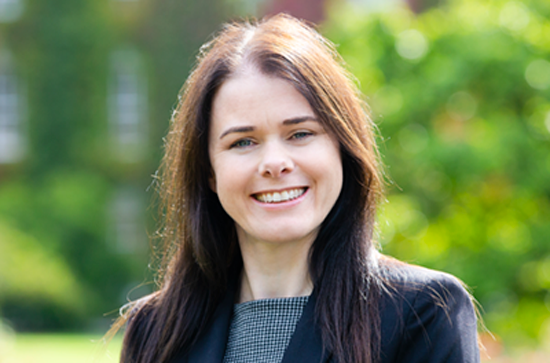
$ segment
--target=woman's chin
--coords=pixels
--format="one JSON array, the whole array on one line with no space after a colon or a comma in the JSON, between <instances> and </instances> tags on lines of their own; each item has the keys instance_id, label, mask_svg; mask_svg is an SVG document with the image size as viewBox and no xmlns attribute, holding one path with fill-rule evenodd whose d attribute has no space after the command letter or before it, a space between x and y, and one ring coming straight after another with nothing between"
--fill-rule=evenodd
<instances>
[{"instance_id":1,"label":"woman's chin","mask_svg":"<svg viewBox=\"0 0 550 363\"><path fill-rule=\"evenodd\" d=\"M236 227L241 230L238 233L239 239L242 243L248 241L257 243L280 244L289 244L287 245L304 244L311 245L318 234L318 228L313 229L305 228L303 225L299 226L292 226L292 224L286 223L282 223L279 225L264 226L261 230L248 232Z\"/></svg>"}]
</instances>

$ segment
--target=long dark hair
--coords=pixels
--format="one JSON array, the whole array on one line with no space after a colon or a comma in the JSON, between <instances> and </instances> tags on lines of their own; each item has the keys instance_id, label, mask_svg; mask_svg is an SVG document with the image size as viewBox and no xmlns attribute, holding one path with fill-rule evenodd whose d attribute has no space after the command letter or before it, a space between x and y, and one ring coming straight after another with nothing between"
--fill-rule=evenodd
<instances>
[{"instance_id":1,"label":"long dark hair","mask_svg":"<svg viewBox=\"0 0 550 363\"><path fill-rule=\"evenodd\" d=\"M315 317L322 334L323 343L339 362L371 363L377 361L380 344L380 326L378 307L381 285L373 236L376 204L380 197L382 186L372 123L358 91L332 44L307 25L287 15L279 15L254 23L230 23L211 41L202 48L196 67L185 83L169 132L159 185L163 218L162 234L163 249L158 291L137 303L119 323L131 315L123 344L122 361L139 363L166 362L177 352L189 350L208 323L230 284L236 282L242 265L234 224L207 183L211 172L208 153L209 122L213 97L222 83L245 63L255 65L262 73L287 80L306 98L322 124L338 140L341 150L344 178L342 192L323 224L310 252L309 267L317 298Z\"/></svg>"}]
</instances>

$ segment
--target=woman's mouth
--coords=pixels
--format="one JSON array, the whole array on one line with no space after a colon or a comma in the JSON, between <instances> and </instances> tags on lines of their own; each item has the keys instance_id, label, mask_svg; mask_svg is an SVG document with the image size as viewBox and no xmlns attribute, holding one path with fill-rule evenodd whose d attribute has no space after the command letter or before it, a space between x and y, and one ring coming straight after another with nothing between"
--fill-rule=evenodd
<instances>
[{"instance_id":1,"label":"woman's mouth","mask_svg":"<svg viewBox=\"0 0 550 363\"><path fill-rule=\"evenodd\" d=\"M304 194L307 188L298 188L290 189L279 192L262 193L254 194L253 197L257 200L264 203L280 203L289 201L297 198Z\"/></svg>"}]
</instances>

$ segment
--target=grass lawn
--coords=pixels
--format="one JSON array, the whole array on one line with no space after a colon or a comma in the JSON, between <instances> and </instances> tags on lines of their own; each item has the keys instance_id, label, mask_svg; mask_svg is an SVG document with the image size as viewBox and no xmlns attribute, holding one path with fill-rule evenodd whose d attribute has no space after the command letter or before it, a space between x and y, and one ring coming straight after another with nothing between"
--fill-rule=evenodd
<instances>
[{"instance_id":1,"label":"grass lawn","mask_svg":"<svg viewBox=\"0 0 550 363\"><path fill-rule=\"evenodd\" d=\"M101 335L57 334L18 334L0 342L0 363L111 363L118 362L121 343L121 337L115 337L106 349L103 343Z\"/></svg>"}]
</instances>

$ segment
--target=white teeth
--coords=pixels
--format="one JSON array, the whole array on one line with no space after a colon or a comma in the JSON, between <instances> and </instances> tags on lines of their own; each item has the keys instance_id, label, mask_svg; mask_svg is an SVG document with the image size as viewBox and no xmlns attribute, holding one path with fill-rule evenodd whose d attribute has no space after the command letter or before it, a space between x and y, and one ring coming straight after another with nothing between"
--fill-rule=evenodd
<instances>
[{"instance_id":1,"label":"white teeth","mask_svg":"<svg viewBox=\"0 0 550 363\"><path fill-rule=\"evenodd\" d=\"M306 188L298 188L296 189L286 190L282 192L266 193L260 194L256 194L255 197L258 200L265 203L272 203L285 202L299 197L305 192Z\"/></svg>"}]
</instances>

